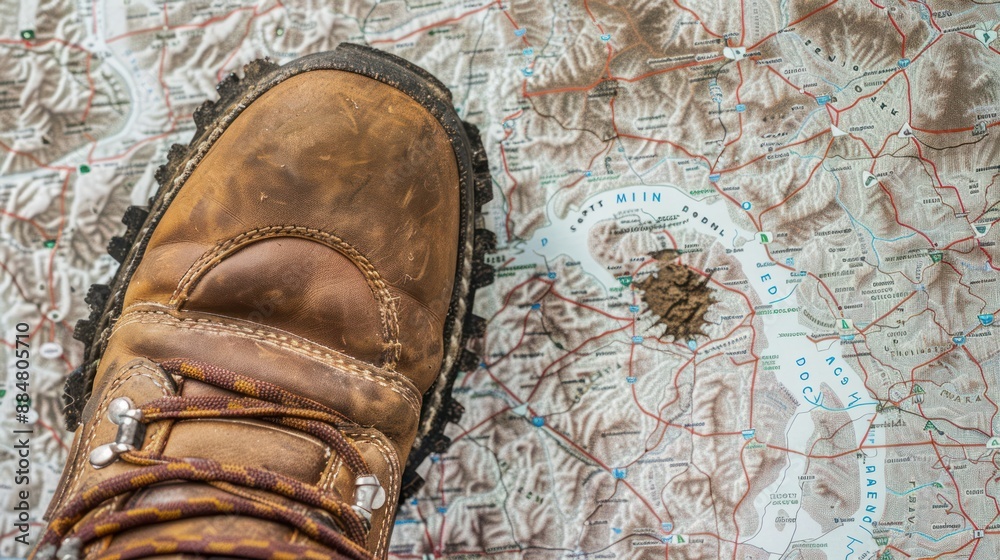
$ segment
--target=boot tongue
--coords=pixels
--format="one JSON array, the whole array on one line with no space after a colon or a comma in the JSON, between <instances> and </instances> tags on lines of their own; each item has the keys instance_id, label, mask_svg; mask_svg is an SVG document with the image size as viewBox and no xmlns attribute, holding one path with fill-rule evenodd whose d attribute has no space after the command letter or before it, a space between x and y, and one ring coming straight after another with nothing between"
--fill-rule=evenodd
<instances>
[{"instance_id":1,"label":"boot tongue","mask_svg":"<svg viewBox=\"0 0 1000 560\"><path fill-rule=\"evenodd\" d=\"M204 418L177 421L171 428L170 436L161 453L168 457L193 457L209 459L228 464L253 466L283 474L307 484L318 484L325 474L324 468L330 460L332 453L322 441L307 433L260 420L247 418ZM181 396L190 397L226 396L233 397L238 395L201 382L189 380L183 383ZM348 494L340 497L346 501L352 497Z\"/></svg>"},{"instance_id":2,"label":"boot tongue","mask_svg":"<svg viewBox=\"0 0 1000 560\"><path fill-rule=\"evenodd\" d=\"M288 488L289 496L317 505L308 499L309 494L329 489L340 498L333 513L341 512L346 528L359 526L356 514L361 516L366 531L370 526L373 509L381 508L385 502L385 491L356 446L344 433L363 429L338 413L315 401L292 393L276 385L213 366L177 359L163 363L162 367L171 374L185 378L180 396L147 404L149 419L185 418L172 427L172 436L161 451L163 457L206 458L218 464L244 467L252 486L275 492ZM282 482L268 484L267 480L253 480L257 477L272 478L271 473L307 484L300 492Z\"/></svg>"}]
</instances>

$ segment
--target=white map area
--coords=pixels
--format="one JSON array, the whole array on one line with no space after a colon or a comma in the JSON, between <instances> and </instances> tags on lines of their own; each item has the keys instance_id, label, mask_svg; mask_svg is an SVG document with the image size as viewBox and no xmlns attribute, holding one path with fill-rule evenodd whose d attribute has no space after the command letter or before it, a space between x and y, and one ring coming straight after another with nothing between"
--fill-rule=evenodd
<instances>
[{"instance_id":1,"label":"white map area","mask_svg":"<svg viewBox=\"0 0 1000 560\"><path fill-rule=\"evenodd\" d=\"M993 317L1000 312L997 256L1000 160L1000 9L996 4L921 0L569 1L395 0L342 2L81 0L0 0L0 322L4 343L0 348L0 556L18 558L17 490L30 490L30 538L35 538L73 435L61 430L61 381L82 359L71 326L84 315L87 286L110 278L117 264L103 252L126 206L146 201L171 143L187 141L195 129L190 116L225 75L264 55L280 63L348 41L379 47L425 66L452 90L458 115L483 129L497 196L487 207L487 226L498 235L497 283L480 292L477 313L489 319L480 369L460 377L455 390L467 413L448 433L455 443L424 466L425 488L398 511L391 558L601 558L870 560L1000 558L999 407L1000 344ZM703 317L687 317L689 340L664 334L668 314L643 291L670 268L703 278L714 300ZM15 421L17 324L31 327L31 413L27 425ZM33 430L29 485L16 485L16 428Z\"/></svg>"}]
</instances>

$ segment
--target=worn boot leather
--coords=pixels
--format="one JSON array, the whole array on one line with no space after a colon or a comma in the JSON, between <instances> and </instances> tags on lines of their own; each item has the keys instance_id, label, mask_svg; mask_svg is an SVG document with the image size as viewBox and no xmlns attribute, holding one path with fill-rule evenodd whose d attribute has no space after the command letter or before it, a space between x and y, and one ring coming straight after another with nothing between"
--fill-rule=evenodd
<instances>
[{"instance_id":1,"label":"worn boot leather","mask_svg":"<svg viewBox=\"0 0 1000 560\"><path fill-rule=\"evenodd\" d=\"M461 163L440 121L406 92L361 74L337 70L312 70L289 77L253 101L225 130L194 168L158 222L124 295L124 305L107 344L65 474L49 511L50 523L35 558L85 557L210 556L265 558L385 558L401 476L416 431L423 395L439 375L445 343L442 333L460 264L455 262L460 238Z\"/></svg>"}]
</instances>

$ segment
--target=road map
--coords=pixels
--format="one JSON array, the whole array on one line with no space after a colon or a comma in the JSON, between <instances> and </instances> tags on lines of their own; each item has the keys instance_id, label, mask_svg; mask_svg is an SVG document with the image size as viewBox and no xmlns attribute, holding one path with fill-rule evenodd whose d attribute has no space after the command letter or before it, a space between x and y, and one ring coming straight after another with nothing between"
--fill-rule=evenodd
<instances>
[{"instance_id":1,"label":"road map","mask_svg":"<svg viewBox=\"0 0 1000 560\"><path fill-rule=\"evenodd\" d=\"M458 378L456 392L467 413L447 431L454 445L424 465L425 487L398 511L390 558L599 558L869 560L1000 558L1000 262L1000 141L1000 5L983 0L349 0L341 2L266 0L0 0L0 362L0 556L22 558L17 491L30 490L30 539L36 539L73 436L61 428L61 384L83 357L71 327L88 311L83 299L90 283L110 280L118 264L104 253L127 205L145 203L172 142L186 143L195 131L191 116L223 77L261 56L280 63L348 41L371 45L425 66L451 89L458 114L482 129L497 193L486 209L487 227L498 235L497 280L477 299L477 313L489 319L479 368ZM15 483L17 469L15 343L18 325L28 326L32 346L30 484Z\"/></svg>"}]
</instances>

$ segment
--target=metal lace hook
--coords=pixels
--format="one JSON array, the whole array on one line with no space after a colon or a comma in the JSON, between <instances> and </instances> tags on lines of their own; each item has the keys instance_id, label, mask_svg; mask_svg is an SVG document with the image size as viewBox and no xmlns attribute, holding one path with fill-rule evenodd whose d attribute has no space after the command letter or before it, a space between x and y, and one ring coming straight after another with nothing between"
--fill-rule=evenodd
<instances>
[{"instance_id":1,"label":"metal lace hook","mask_svg":"<svg viewBox=\"0 0 1000 560\"><path fill-rule=\"evenodd\" d=\"M119 427L114 442L102 445L94 449L89 456L89 461L95 469L100 469L108 466L116 461L121 454L141 447L145 437L146 425L142 423L143 415L128 397L117 397L108 405L108 419Z\"/></svg>"}]
</instances>

